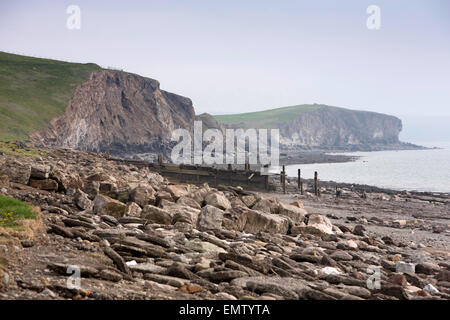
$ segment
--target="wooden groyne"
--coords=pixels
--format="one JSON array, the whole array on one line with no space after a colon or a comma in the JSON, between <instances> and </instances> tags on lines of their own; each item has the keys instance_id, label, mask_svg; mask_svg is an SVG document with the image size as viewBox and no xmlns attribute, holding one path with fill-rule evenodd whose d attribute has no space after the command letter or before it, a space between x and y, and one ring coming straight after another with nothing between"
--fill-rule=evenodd
<instances>
[{"instance_id":1,"label":"wooden groyne","mask_svg":"<svg viewBox=\"0 0 450 320\"><path fill-rule=\"evenodd\" d=\"M244 170L235 169L230 165L226 168L220 168L195 165L181 164L163 163L161 157L156 163L152 163L143 161L129 160L124 159L110 158L111 160L126 164L132 164L140 168L147 167L152 171L157 172L171 181L175 183L179 183L202 184L206 182L211 186L217 187L219 185L241 186L250 190L270 190L268 175L263 175L258 171L252 170L247 163Z\"/></svg>"}]
</instances>

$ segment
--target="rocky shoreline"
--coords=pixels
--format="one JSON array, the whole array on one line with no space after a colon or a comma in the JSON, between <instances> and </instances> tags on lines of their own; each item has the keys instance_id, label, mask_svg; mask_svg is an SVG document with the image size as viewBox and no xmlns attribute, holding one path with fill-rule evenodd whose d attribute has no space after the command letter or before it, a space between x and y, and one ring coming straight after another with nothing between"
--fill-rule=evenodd
<instances>
[{"instance_id":1,"label":"rocky shoreline","mask_svg":"<svg viewBox=\"0 0 450 320\"><path fill-rule=\"evenodd\" d=\"M288 194L251 192L239 187L175 184L146 168L139 169L131 164L119 165L98 154L60 149L46 152L36 157L0 155L0 193L32 204L40 213L36 220L17 229L0 227L0 299L162 299L279 300L444 299L450 299L449 229L449 201L442 198L417 199L416 195L379 193L366 191L365 195L343 188L337 198L334 187L322 186L320 198L307 191L302 197L294 188ZM81 273L80 284L74 286L72 273L75 269Z\"/></svg>"}]
</instances>

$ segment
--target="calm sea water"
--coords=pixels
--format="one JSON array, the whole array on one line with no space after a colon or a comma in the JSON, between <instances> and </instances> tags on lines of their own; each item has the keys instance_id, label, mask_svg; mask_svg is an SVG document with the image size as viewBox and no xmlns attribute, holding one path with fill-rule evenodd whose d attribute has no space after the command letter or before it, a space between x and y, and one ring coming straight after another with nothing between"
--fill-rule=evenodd
<instances>
[{"instance_id":1,"label":"calm sea water","mask_svg":"<svg viewBox=\"0 0 450 320\"><path fill-rule=\"evenodd\" d=\"M359 160L354 162L325 164L291 165L286 167L286 171L288 176L296 177L298 168L302 169L302 176L305 178L313 178L314 172L318 170L319 180L364 184L399 190L407 190L441 192L450 192L450 142L442 142L440 143L417 143L426 146L431 147L436 146L444 149L426 150L389 151L371 152L363 152L341 153L344 154L360 156Z\"/></svg>"}]
</instances>

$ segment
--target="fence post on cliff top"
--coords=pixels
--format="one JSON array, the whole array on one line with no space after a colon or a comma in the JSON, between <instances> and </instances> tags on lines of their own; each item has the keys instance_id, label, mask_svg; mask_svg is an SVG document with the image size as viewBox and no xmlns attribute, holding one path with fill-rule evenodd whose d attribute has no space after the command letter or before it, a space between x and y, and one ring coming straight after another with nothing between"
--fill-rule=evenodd
<instances>
[{"instance_id":1,"label":"fence post on cliff top","mask_svg":"<svg viewBox=\"0 0 450 320\"><path fill-rule=\"evenodd\" d=\"M282 182L283 192L285 195L286 191L286 180L285 165L283 165L281 174L282 178L281 177Z\"/></svg>"},{"instance_id":2,"label":"fence post on cliff top","mask_svg":"<svg viewBox=\"0 0 450 320\"><path fill-rule=\"evenodd\" d=\"M318 196L318 174L316 170L314 173L314 191L316 196Z\"/></svg>"}]
</instances>

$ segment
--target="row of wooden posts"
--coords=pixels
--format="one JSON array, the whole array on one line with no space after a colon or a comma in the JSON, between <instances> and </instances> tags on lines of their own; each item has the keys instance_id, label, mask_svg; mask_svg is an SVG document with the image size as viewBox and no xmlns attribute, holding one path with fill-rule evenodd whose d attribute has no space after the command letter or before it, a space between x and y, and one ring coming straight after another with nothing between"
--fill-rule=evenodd
<instances>
[{"instance_id":1,"label":"row of wooden posts","mask_svg":"<svg viewBox=\"0 0 450 320\"><path fill-rule=\"evenodd\" d=\"M158 164L161 165L163 164L163 157L160 155L158 155ZM244 170L247 171L251 171L251 168L249 163L245 163L245 167ZM228 170L233 170L232 164L228 164Z\"/></svg>"},{"instance_id":2,"label":"row of wooden posts","mask_svg":"<svg viewBox=\"0 0 450 320\"><path fill-rule=\"evenodd\" d=\"M281 181L283 193L286 193L286 178L285 165L283 165L282 170L280 174ZM314 173L314 193L316 196L320 196L318 180L318 173L316 170ZM302 195L304 194L303 181L302 183L301 173L301 169L298 169L298 174L297 187L301 194ZM249 171L251 170L250 165L251 164L247 163L246 162L244 171ZM158 158L158 164L161 165L163 164L163 159L161 155L159 155ZM228 170L233 170L232 165L228 163ZM268 182L266 178L265 188L267 189L268 187ZM253 178L254 174L254 173L247 179L251 180ZM265 177L268 178L268 176Z\"/></svg>"},{"instance_id":3,"label":"row of wooden posts","mask_svg":"<svg viewBox=\"0 0 450 320\"><path fill-rule=\"evenodd\" d=\"M280 174L283 193L286 193L286 178L285 165L282 165L282 170ZM316 170L314 173L314 193L316 196L320 196L318 182L318 174ZM301 169L298 169L298 178L297 183L298 183L297 187L301 194L302 195L304 194L303 185L303 183L301 177Z\"/></svg>"}]
</instances>

